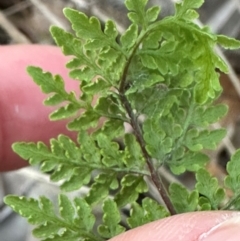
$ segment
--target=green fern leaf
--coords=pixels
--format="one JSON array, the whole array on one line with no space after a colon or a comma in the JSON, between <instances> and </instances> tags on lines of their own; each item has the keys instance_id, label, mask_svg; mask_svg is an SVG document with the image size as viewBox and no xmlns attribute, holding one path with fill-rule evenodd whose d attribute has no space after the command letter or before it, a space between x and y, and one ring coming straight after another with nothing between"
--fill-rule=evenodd
<instances>
[{"instance_id":1,"label":"green fern leaf","mask_svg":"<svg viewBox=\"0 0 240 241\"><path fill-rule=\"evenodd\" d=\"M141 153L141 150L139 144L136 140L134 136L131 134L125 134L124 141L126 147L125 148L125 153L124 151L125 156L123 160L127 167L132 168L137 166L140 170L143 169L144 169L145 163L144 159Z\"/></svg>"},{"instance_id":2,"label":"green fern leaf","mask_svg":"<svg viewBox=\"0 0 240 241\"><path fill-rule=\"evenodd\" d=\"M118 183L116 179L116 173L112 172L114 173L102 173L95 177L94 181L89 192L85 198L85 199L89 205L94 205L102 201L109 195L110 187L113 189L114 189L117 187L116 182Z\"/></svg>"},{"instance_id":3,"label":"green fern leaf","mask_svg":"<svg viewBox=\"0 0 240 241\"><path fill-rule=\"evenodd\" d=\"M134 23L144 26L146 24L145 15L145 7L148 1L149 0L141 0L137 2L133 0L126 0L125 3L126 6L129 11L131 11L132 12L128 13L128 18Z\"/></svg>"},{"instance_id":4,"label":"green fern leaf","mask_svg":"<svg viewBox=\"0 0 240 241\"><path fill-rule=\"evenodd\" d=\"M117 35L117 32L115 24L114 25L112 21L108 21L105 27L104 33L103 31L102 31L100 22L96 17L92 17L88 18L85 14L69 8L65 8L64 10L64 14L71 23L72 25L73 30L75 31L77 36L82 39L87 40L86 47L86 49L97 49L110 46L117 47L115 48L119 49L117 43L116 45L115 39Z\"/></svg>"},{"instance_id":5,"label":"green fern leaf","mask_svg":"<svg viewBox=\"0 0 240 241\"><path fill-rule=\"evenodd\" d=\"M72 27L75 31L78 37L82 38L83 39L97 39L100 41L104 41L104 35L101 29L101 26L99 20L95 17L88 18L86 15L75 10L69 8L65 8L64 11L64 13L67 18L72 23Z\"/></svg>"},{"instance_id":6,"label":"green fern leaf","mask_svg":"<svg viewBox=\"0 0 240 241\"><path fill-rule=\"evenodd\" d=\"M219 186L218 182L216 178L210 176L210 175L206 170L202 169L201 169L197 172L196 176L197 182L196 187L197 191L207 199L209 204L211 205L211 209L216 210L221 203L225 197L225 193L223 189L224 188L219 187Z\"/></svg>"},{"instance_id":7,"label":"green fern leaf","mask_svg":"<svg viewBox=\"0 0 240 241\"><path fill-rule=\"evenodd\" d=\"M143 47L141 48L146 49L157 49L159 47L161 39L162 39L162 32L160 31L153 31L155 32L149 33L149 34L143 41ZM160 71L164 74L166 74L166 71Z\"/></svg>"},{"instance_id":8,"label":"green fern leaf","mask_svg":"<svg viewBox=\"0 0 240 241\"><path fill-rule=\"evenodd\" d=\"M88 66L89 64L91 67L92 63L92 60L88 60L88 58L85 62L83 57L82 60L83 62L84 60L84 66L81 66L81 68L77 68L70 71L69 74L69 75L72 79L82 81L86 81L87 83L91 83L92 79L97 75L96 70L94 72L93 68ZM86 60L86 57L85 58Z\"/></svg>"},{"instance_id":9,"label":"green fern leaf","mask_svg":"<svg viewBox=\"0 0 240 241\"><path fill-rule=\"evenodd\" d=\"M90 109L85 112L79 117L75 119L68 124L68 128L73 131L77 131L86 130L90 128L91 127L96 127L98 124L99 118L100 120L101 115L97 113L97 112L92 109L88 108Z\"/></svg>"},{"instance_id":10,"label":"green fern leaf","mask_svg":"<svg viewBox=\"0 0 240 241\"><path fill-rule=\"evenodd\" d=\"M190 0L181 0L181 2L176 3L176 16L184 17L184 14L188 13L189 10L193 9L197 9L201 7L204 2L204 0L198 0L194 1Z\"/></svg>"},{"instance_id":11,"label":"green fern leaf","mask_svg":"<svg viewBox=\"0 0 240 241\"><path fill-rule=\"evenodd\" d=\"M146 143L146 148L150 155L159 160L163 160L161 159L168 153L169 153L172 148L173 143L173 139L169 137L166 137L166 134L161 127L160 123L156 122L158 121L153 118L150 119L147 119L143 124L144 135L144 139Z\"/></svg>"},{"instance_id":12,"label":"green fern leaf","mask_svg":"<svg viewBox=\"0 0 240 241\"><path fill-rule=\"evenodd\" d=\"M115 22L111 21L113 20L108 20L105 24L104 32L106 36L113 40L115 40L118 35L118 33Z\"/></svg>"},{"instance_id":13,"label":"green fern leaf","mask_svg":"<svg viewBox=\"0 0 240 241\"><path fill-rule=\"evenodd\" d=\"M198 106L195 110L192 117L191 122L192 124L200 127L204 127L207 126L216 122L222 118L227 114L228 108L227 106L222 104L219 104L215 106L211 106L207 108L201 107L203 106Z\"/></svg>"},{"instance_id":14,"label":"green fern leaf","mask_svg":"<svg viewBox=\"0 0 240 241\"><path fill-rule=\"evenodd\" d=\"M240 150L239 150L234 153L234 154L231 158L231 159L227 164L227 169L228 175L225 179L225 185L229 188L235 193L237 194L240 193L240 176L239 172L240 168Z\"/></svg>"},{"instance_id":15,"label":"green fern leaf","mask_svg":"<svg viewBox=\"0 0 240 241\"><path fill-rule=\"evenodd\" d=\"M170 197L174 206L174 207L177 212L177 213L192 212L197 210L198 202L198 193L197 191L193 191L190 193L185 187L181 185L176 183L172 183L169 188Z\"/></svg>"},{"instance_id":16,"label":"green fern leaf","mask_svg":"<svg viewBox=\"0 0 240 241\"><path fill-rule=\"evenodd\" d=\"M113 200L109 199L108 199L104 202L103 207L104 214L103 217L103 225L101 225L98 227L98 231L100 235L106 238L111 238L125 231L125 229L123 226L119 225L119 223L121 220L120 214L118 208L116 204Z\"/></svg>"},{"instance_id":17,"label":"green fern leaf","mask_svg":"<svg viewBox=\"0 0 240 241\"><path fill-rule=\"evenodd\" d=\"M38 200L32 198L28 199L24 197L8 196L4 199L5 203L12 207L13 210L18 213L22 216L27 218L29 223L36 225L39 225L34 229L33 234L37 237L42 238L45 240L50 240L52 239L62 241L69 239L70 240L92 240L97 241L102 240L91 232L93 226L95 222L95 218L91 212L91 209L84 200L81 200L78 198L75 199L75 205L73 205L69 199L64 195L59 195L59 209L60 217L54 211L53 205L51 201L45 197L42 197Z\"/></svg>"},{"instance_id":18,"label":"green fern leaf","mask_svg":"<svg viewBox=\"0 0 240 241\"><path fill-rule=\"evenodd\" d=\"M92 209L91 208L84 199L78 197L74 199L74 202L78 216L78 218L74 219L74 221L75 225L79 226L79 228L90 232L92 230L95 223L95 217L92 213Z\"/></svg>"},{"instance_id":19,"label":"green fern leaf","mask_svg":"<svg viewBox=\"0 0 240 241\"><path fill-rule=\"evenodd\" d=\"M137 203L134 202L132 205L130 212L130 216L127 220L128 224L131 228L134 228L145 224L153 221L161 219L168 216L169 214L164 207L160 205L155 201L150 198L146 197L148 198L144 198L142 202L142 206Z\"/></svg>"},{"instance_id":20,"label":"green fern leaf","mask_svg":"<svg viewBox=\"0 0 240 241\"><path fill-rule=\"evenodd\" d=\"M148 10L147 8L146 15L147 22L152 22L156 21L159 15L160 11L160 7L158 6L154 6L150 8Z\"/></svg>"},{"instance_id":21,"label":"green fern leaf","mask_svg":"<svg viewBox=\"0 0 240 241\"><path fill-rule=\"evenodd\" d=\"M212 208L211 203L210 203L208 198L201 196L199 199L200 212L201 211L207 211L212 210Z\"/></svg>"},{"instance_id":22,"label":"green fern leaf","mask_svg":"<svg viewBox=\"0 0 240 241\"><path fill-rule=\"evenodd\" d=\"M233 38L228 37L223 35L218 35L217 37L217 41L220 45L226 49L236 49L240 48L240 41Z\"/></svg>"},{"instance_id":23,"label":"green fern leaf","mask_svg":"<svg viewBox=\"0 0 240 241\"><path fill-rule=\"evenodd\" d=\"M73 173L68 179L64 181L64 183L60 186L62 190L68 192L80 189L83 185L85 185L89 183L91 179L91 175L92 169L90 168L86 168L82 167L84 168L75 168Z\"/></svg>"},{"instance_id":24,"label":"green fern leaf","mask_svg":"<svg viewBox=\"0 0 240 241\"><path fill-rule=\"evenodd\" d=\"M40 142L36 144L32 143L15 143L13 146L13 150L17 153L24 159L29 160L30 164L34 165L41 164L41 170L47 172L52 171L51 180L53 181L66 180L61 186L62 190L69 191L75 190L86 184L90 181L90 175L93 169L93 167L82 159L81 151L71 139L66 136L60 135L58 139L51 139L51 150L44 144Z\"/></svg>"},{"instance_id":25,"label":"green fern leaf","mask_svg":"<svg viewBox=\"0 0 240 241\"><path fill-rule=\"evenodd\" d=\"M97 140L98 144L101 149L101 153L103 157L102 160L103 164L108 167L116 166L116 165L120 167L122 166L122 161L124 154L119 148L119 144L116 142L109 140L108 136L106 136L102 133L101 133L97 136Z\"/></svg>"},{"instance_id":26,"label":"green fern leaf","mask_svg":"<svg viewBox=\"0 0 240 241\"><path fill-rule=\"evenodd\" d=\"M61 107L57 110L51 113L49 117L51 121L52 120L57 120L64 119L68 118L72 116L75 116L76 114L79 110L79 105L78 105L71 103L69 104L68 104L63 107Z\"/></svg>"},{"instance_id":27,"label":"green fern leaf","mask_svg":"<svg viewBox=\"0 0 240 241\"><path fill-rule=\"evenodd\" d=\"M66 195L59 195L60 216L69 223L72 223L74 219L75 211L74 207L71 202Z\"/></svg>"},{"instance_id":28,"label":"green fern leaf","mask_svg":"<svg viewBox=\"0 0 240 241\"><path fill-rule=\"evenodd\" d=\"M99 98L97 103L94 109L96 113L100 114L99 115L111 118L118 119L126 120L126 112L122 110L124 109L119 108L119 105L117 97L112 95L108 95L110 96Z\"/></svg>"},{"instance_id":29,"label":"green fern leaf","mask_svg":"<svg viewBox=\"0 0 240 241\"><path fill-rule=\"evenodd\" d=\"M101 128L92 135L98 135L98 133L101 133L108 137L111 140L116 139L118 137L123 136L125 131L124 126L124 122L122 120L110 119L103 123L103 125L102 128Z\"/></svg>"},{"instance_id":30,"label":"green fern leaf","mask_svg":"<svg viewBox=\"0 0 240 241\"><path fill-rule=\"evenodd\" d=\"M49 152L48 148L44 143L40 142L37 143L37 145L33 143L28 143L21 142L13 144L13 150L21 157L26 160L29 160L30 164L34 165L39 164L42 160L49 159Z\"/></svg>"},{"instance_id":31,"label":"green fern leaf","mask_svg":"<svg viewBox=\"0 0 240 241\"><path fill-rule=\"evenodd\" d=\"M184 149L180 149L180 155L178 151L177 150L175 154L174 152L174 159L166 162L169 166L171 170L175 175L179 175L185 172L185 171L196 172L201 168L203 168L208 161L209 161L209 157L206 155L202 153L197 152L190 152L192 151L186 152L184 155L185 150ZM182 154L182 158L181 156Z\"/></svg>"},{"instance_id":32,"label":"green fern leaf","mask_svg":"<svg viewBox=\"0 0 240 241\"><path fill-rule=\"evenodd\" d=\"M131 206L130 216L127 220L128 224L131 228L134 228L143 225L147 223L147 217L146 219L144 211L143 209L138 203L134 202Z\"/></svg>"},{"instance_id":33,"label":"green fern leaf","mask_svg":"<svg viewBox=\"0 0 240 241\"><path fill-rule=\"evenodd\" d=\"M83 155L83 157L88 163L99 164L101 163L101 155L99 150L96 145L95 139L90 135L88 135L88 133L84 131L80 131L78 135L78 143L81 143L80 148Z\"/></svg>"},{"instance_id":34,"label":"green fern leaf","mask_svg":"<svg viewBox=\"0 0 240 241\"><path fill-rule=\"evenodd\" d=\"M61 103L66 99L62 98L64 97L58 94L53 94L53 95L45 99L44 104L47 105L51 105L49 106L53 105L51 106L57 105Z\"/></svg>"},{"instance_id":35,"label":"green fern leaf","mask_svg":"<svg viewBox=\"0 0 240 241\"><path fill-rule=\"evenodd\" d=\"M107 91L111 85L109 84L111 83L109 83L104 80L100 78L101 79L98 79L94 82L90 83L90 84L83 87L82 90L86 93L92 95L96 93L103 93Z\"/></svg>"},{"instance_id":36,"label":"green fern leaf","mask_svg":"<svg viewBox=\"0 0 240 241\"><path fill-rule=\"evenodd\" d=\"M122 188L121 189L115 196L115 200L118 206L118 207L122 207L137 200L139 193L143 193L148 191L148 188L146 183L142 176L136 176L129 174L127 174L122 178L121 183Z\"/></svg>"},{"instance_id":37,"label":"green fern leaf","mask_svg":"<svg viewBox=\"0 0 240 241\"><path fill-rule=\"evenodd\" d=\"M66 55L71 55L80 57L83 56L79 54L82 52L78 50L81 49L82 44L80 40L76 38L71 34L56 26L52 26L50 29L51 34L58 46L62 48L62 52Z\"/></svg>"},{"instance_id":38,"label":"green fern leaf","mask_svg":"<svg viewBox=\"0 0 240 241\"><path fill-rule=\"evenodd\" d=\"M138 26L135 24L130 25L129 27L122 36L121 35L120 41L124 49L131 49L134 45L138 36Z\"/></svg>"},{"instance_id":39,"label":"green fern leaf","mask_svg":"<svg viewBox=\"0 0 240 241\"><path fill-rule=\"evenodd\" d=\"M186 145L190 150L194 151L198 151L202 149L216 149L218 143L224 138L226 134L226 130L224 129L213 130L211 131L206 130L199 133L196 129L192 129L188 131L186 139Z\"/></svg>"},{"instance_id":40,"label":"green fern leaf","mask_svg":"<svg viewBox=\"0 0 240 241\"><path fill-rule=\"evenodd\" d=\"M44 239L44 240L46 239L47 241L47 238L51 238L56 237L57 233L58 235L59 230L59 226L55 223L49 223L47 222L38 227L33 230L33 235L37 238ZM63 229L62 232L64 232Z\"/></svg>"},{"instance_id":41,"label":"green fern leaf","mask_svg":"<svg viewBox=\"0 0 240 241\"><path fill-rule=\"evenodd\" d=\"M67 93L66 93L63 79L58 75L54 77L51 73L47 72L42 72L44 71L40 68L31 66L32 67L28 67L27 70L29 74L33 79L35 83L41 87L42 92L48 94L52 92L59 92L59 94L66 95L67 97Z\"/></svg>"},{"instance_id":42,"label":"green fern leaf","mask_svg":"<svg viewBox=\"0 0 240 241\"><path fill-rule=\"evenodd\" d=\"M28 67L27 70L30 75L33 79L36 84L40 86L42 91L47 94L52 93L53 93L53 95L47 98L44 103L47 105L54 105L58 104L63 101L67 101L71 103L67 104L63 107L61 107L50 115L51 120L56 120L68 118L76 114L78 110L84 107L84 103L79 101L76 97L74 92L67 93L65 89L65 87L63 79L58 75L54 76L48 72L43 72L43 70L39 68L35 67Z\"/></svg>"}]
</instances>

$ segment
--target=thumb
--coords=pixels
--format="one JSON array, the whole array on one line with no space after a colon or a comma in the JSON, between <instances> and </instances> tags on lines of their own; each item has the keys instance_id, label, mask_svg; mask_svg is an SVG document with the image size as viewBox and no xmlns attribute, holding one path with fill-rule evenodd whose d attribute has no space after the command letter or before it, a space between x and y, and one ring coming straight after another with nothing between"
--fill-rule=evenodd
<instances>
[{"instance_id":1,"label":"thumb","mask_svg":"<svg viewBox=\"0 0 240 241\"><path fill-rule=\"evenodd\" d=\"M183 214L177 215L147 224L137 228L133 229L122 234L110 240L111 241L178 241L182 240L183 241L240 241L240 213L236 212L224 211L210 211L208 212L199 212Z\"/></svg>"},{"instance_id":2,"label":"thumb","mask_svg":"<svg viewBox=\"0 0 240 241\"><path fill-rule=\"evenodd\" d=\"M2 61L0 61L0 118L0 171L6 171L26 165L27 162L22 160L12 150L11 145L17 141L42 141L48 144L48 140L60 133L69 135L75 137L73 132L68 132L65 127L67 121L50 122L48 116L55 108L53 107L44 107L42 103L47 96L41 92L40 88L34 83L26 71L26 67L30 65L38 66L44 69L44 71L49 71L55 74L60 74L65 80L67 91L79 89L77 81L72 81L68 76L68 71L64 66L69 59L62 54L59 48L51 46L29 45L13 45L9 46L0 46L0 56Z\"/></svg>"}]
</instances>

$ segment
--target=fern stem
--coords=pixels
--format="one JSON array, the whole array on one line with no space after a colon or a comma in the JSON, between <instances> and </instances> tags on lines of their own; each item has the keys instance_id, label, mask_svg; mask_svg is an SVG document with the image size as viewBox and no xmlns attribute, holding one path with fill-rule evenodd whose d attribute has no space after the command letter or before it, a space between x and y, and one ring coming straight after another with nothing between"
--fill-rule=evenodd
<instances>
[{"instance_id":1,"label":"fern stem","mask_svg":"<svg viewBox=\"0 0 240 241\"><path fill-rule=\"evenodd\" d=\"M235 203L239 200L240 196L240 193L237 193L239 194L235 194L221 209L222 210L231 210L231 207L233 207Z\"/></svg>"},{"instance_id":2,"label":"fern stem","mask_svg":"<svg viewBox=\"0 0 240 241\"><path fill-rule=\"evenodd\" d=\"M128 71L132 60L140 45L144 38L148 35L149 31L145 31L143 29L139 36L139 39L134 47L131 52L126 63L120 83L119 90L119 96L120 100L128 115L130 119L130 123L134 131L134 133L142 151L144 157L146 161L148 168L149 169L151 178L157 189L164 202L170 213L172 215L176 214L176 212L170 199L167 191L162 181L162 180L157 171L154 167L151 156L148 153L145 146L145 142L143 138L141 129L138 122L137 118L134 113L130 103L125 95L125 88L127 77Z\"/></svg>"},{"instance_id":3,"label":"fern stem","mask_svg":"<svg viewBox=\"0 0 240 241\"><path fill-rule=\"evenodd\" d=\"M142 152L147 164L148 168L150 172L151 178L157 189L164 202L170 213L172 215L176 214L176 212L170 199L167 191L165 188L161 178L158 173L156 169L154 167L151 158L146 149L144 140L142 134L142 132L137 119L133 112L132 108L128 100L124 94L120 94L120 99L128 114L130 118L130 122L137 140L140 145Z\"/></svg>"}]
</instances>

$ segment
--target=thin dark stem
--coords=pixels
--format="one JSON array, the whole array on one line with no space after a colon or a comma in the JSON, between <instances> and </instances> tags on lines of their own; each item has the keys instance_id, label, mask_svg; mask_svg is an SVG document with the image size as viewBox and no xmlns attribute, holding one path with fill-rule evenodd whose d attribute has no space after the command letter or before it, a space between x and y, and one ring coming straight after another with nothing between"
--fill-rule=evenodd
<instances>
[{"instance_id":1,"label":"thin dark stem","mask_svg":"<svg viewBox=\"0 0 240 241\"><path fill-rule=\"evenodd\" d=\"M119 88L119 94L120 100L128 115L130 119L130 123L132 127L137 140L140 145L142 152L147 164L148 168L150 172L151 178L157 189L164 202L170 213L172 215L176 214L176 212L169 197L168 193L163 184L162 180L157 171L154 167L151 156L148 153L145 146L145 142L143 138L142 131L136 116L134 113L130 103L125 95L125 89L127 78L127 76L131 62L140 45L142 41L148 34L148 32L143 31L139 36L139 40L132 51L128 58L128 60L124 69Z\"/></svg>"},{"instance_id":2,"label":"thin dark stem","mask_svg":"<svg viewBox=\"0 0 240 241\"><path fill-rule=\"evenodd\" d=\"M133 58L139 47L143 39L147 36L148 36L148 32L144 32L144 30L139 36L139 40L138 42L133 49L130 54L128 60L124 69L122 77L120 82L119 91L120 94L124 94L128 71Z\"/></svg>"},{"instance_id":3,"label":"thin dark stem","mask_svg":"<svg viewBox=\"0 0 240 241\"><path fill-rule=\"evenodd\" d=\"M120 93L120 99L127 112L129 116L131 121L130 122L137 140L140 145L143 155L145 159L150 172L151 178L163 200L169 211L171 215L177 214L173 206L166 189L165 188L160 176L159 175L157 171L154 167L151 158L148 153L145 146L145 142L143 138L141 129L139 125L139 123L135 115L134 114L130 104L128 100L124 94L122 96Z\"/></svg>"}]
</instances>

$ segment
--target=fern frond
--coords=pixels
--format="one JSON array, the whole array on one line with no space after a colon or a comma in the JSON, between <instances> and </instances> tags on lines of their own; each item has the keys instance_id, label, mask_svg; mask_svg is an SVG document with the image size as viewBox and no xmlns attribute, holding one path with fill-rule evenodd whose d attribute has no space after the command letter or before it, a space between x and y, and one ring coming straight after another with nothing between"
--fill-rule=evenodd
<instances>
[{"instance_id":1,"label":"fern frond","mask_svg":"<svg viewBox=\"0 0 240 241\"><path fill-rule=\"evenodd\" d=\"M9 196L4 199L5 203L10 206L13 210L22 216L28 219L28 222L37 226L33 231L34 235L42 240L47 240L49 241L53 239L60 241L68 240L75 241L79 240L90 241L88 240L97 241L103 241L103 239L92 232L92 229L95 222L95 218L92 212L91 207L87 204L85 200L80 198L75 198L74 203L72 203L66 195L61 194L59 197L59 213L56 213L53 203L45 197L40 197L39 200L31 198L13 196Z\"/></svg>"}]
</instances>

